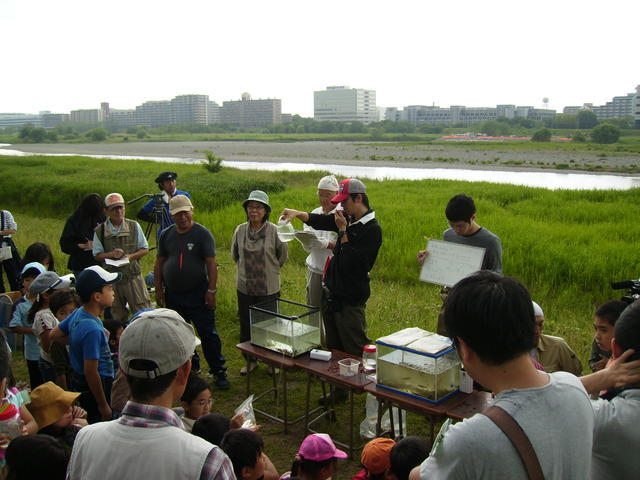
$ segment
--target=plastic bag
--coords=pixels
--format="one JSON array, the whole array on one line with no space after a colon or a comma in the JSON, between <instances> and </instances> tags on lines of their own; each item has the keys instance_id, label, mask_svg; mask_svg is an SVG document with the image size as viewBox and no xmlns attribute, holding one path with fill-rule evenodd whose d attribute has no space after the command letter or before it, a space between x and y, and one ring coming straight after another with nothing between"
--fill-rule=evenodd
<instances>
[{"instance_id":1,"label":"plastic bag","mask_svg":"<svg viewBox=\"0 0 640 480\"><path fill-rule=\"evenodd\" d=\"M376 427L378 412L378 400L372 395L367 393L366 402L366 415L360 426L360 437L367 439L372 439L376 437ZM382 432L390 430L391 423L389 413L387 409L381 418L381 428ZM394 436L396 437L400 435L399 412L397 408L393 408L394 430ZM402 431L404 436L407 436L406 423L406 412L403 412L402 419Z\"/></svg>"},{"instance_id":2,"label":"plastic bag","mask_svg":"<svg viewBox=\"0 0 640 480\"><path fill-rule=\"evenodd\" d=\"M255 429L257 426L255 415L252 403L255 395L251 394L235 411L234 414L242 414L244 420L241 428L251 429Z\"/></svg>"}]
</instances>

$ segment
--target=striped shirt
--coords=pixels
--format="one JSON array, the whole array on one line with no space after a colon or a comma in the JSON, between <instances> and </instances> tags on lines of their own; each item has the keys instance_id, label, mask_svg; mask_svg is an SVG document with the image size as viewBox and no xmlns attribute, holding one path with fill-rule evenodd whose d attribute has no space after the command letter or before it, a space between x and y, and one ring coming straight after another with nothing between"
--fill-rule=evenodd
<instances>
[{"instance_id":1,"label":"striped shirt","mask_svg":"<svg viewBox=\"0 0 640 480\"><path fill-rule=\"evenodd\" d=\"M17 225L12 215L9 211L5 210L1 210L2 220L2 230L6 230L8 229L17 231ZM10 238L12 234L8 234L3 236L9 238Z\"/></svg>"}]
</instances>

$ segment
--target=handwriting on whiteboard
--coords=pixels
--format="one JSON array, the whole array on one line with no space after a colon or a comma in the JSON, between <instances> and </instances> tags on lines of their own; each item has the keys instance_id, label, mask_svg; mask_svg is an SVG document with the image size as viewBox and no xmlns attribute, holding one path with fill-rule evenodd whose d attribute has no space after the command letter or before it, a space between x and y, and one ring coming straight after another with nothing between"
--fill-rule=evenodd
<instances>
[{"instance_id":1,"label":"handwriting on whiteboard","mask_svg":"<svg viewBox=\"0 0 640 480\"><path fill-rule=\"evenodd\" d=\"M427 250L429 253L426 258L420 273L420 280L426 282L446 286L452 286L460 280L481 269L482 264L486 248L463 245L455 243L438 240L429 240L427 244Z\"/></svg>"}]
</instances>

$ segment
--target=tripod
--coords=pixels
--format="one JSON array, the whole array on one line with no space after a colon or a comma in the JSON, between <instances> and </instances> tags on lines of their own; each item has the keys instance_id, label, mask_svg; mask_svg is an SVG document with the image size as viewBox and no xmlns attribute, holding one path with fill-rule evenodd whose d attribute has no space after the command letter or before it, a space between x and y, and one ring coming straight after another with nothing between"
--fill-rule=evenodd
<instances>
[{"instance_id":1,"label":"tripod","mask_svg":"<svg viewBox=\"0 0 640 480\"><path fill-rule=\"evenodd\" d=\"M172 222L170 218L167 218L167 213L164 206L163 194L157 193L159 194L144 194L126 203L128 204L132 204L144 198L152 197L154 205L152 212L148 214L141 212L138 213L137 218L147 222L147 223L144 229L144 233L150 245L149 250L153 250L157 248L158 236L158 225L165 226ZM151 246L152 240L153 242L153 246Z\"/></svg>"}]
</instances>

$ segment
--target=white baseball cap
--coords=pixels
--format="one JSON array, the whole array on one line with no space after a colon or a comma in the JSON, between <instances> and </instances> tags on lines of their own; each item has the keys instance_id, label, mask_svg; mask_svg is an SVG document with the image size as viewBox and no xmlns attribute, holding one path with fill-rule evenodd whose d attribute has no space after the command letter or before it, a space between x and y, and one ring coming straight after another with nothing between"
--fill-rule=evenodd
<instances>
[{"instance_id":1,"label":"white baseball cap","mask_svg":"<svg viewBox=\"0 0 640 480\"><path fill-rule=\"evenodd\" d=\"M318 190L327 190L337 192L339 189L339 185L337 180L334 175L329 175L322 178L319 182L317 186Z\"/></svg>"},{"instance_id":2,"label":"white baseball cap","mask_svg":"<svg viewBox=\"0 0 640 480\"><path fill-rule=\"evenodd\" d=\"M544 313L542 309L539 304L534 301L532 301L532 305L534 310L534 316L539 317L537 316L544 317Z\"/></svg>"}]
</instances>

